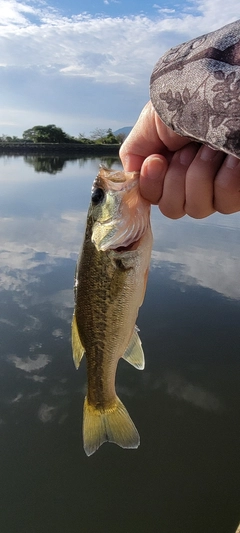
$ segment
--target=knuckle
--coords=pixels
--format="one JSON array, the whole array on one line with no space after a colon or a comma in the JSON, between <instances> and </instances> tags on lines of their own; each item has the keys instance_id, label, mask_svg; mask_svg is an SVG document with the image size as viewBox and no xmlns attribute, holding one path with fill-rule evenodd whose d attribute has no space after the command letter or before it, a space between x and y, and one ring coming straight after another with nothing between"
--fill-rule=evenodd
<instances>
[{"instance_id":1,"label":"knuckle","mask_svg":"<svg viewBox=\"0 0 240 533\"><path fill-rule=\"evenodd\" d=\"M186 214L192 218L197 219L201 219L205 218L209 216L215 212L215 210L214 206L209 206L207 207L203 205L195 205L193 206L185 204L185 210Z\"/></svg>"},{"instance_id":2,"label":"knuckle","mask_svg":"<svg viewBox=\"0 0 240 533\"><path fill-rule=\"evenodd\" d=\"M240 200L237 202L233 200L226 199L222 199L220 200L216 199L214 202L214 206L215 210L221 214L226 215L235 213L240 211Z\"/></svg>"},{"instance_id":3,"label":"knuckle","mask_svg":"<svg viewBox=\"0 0 240 533\"><path fill-rule=\"evenodd\" d=\"M216 179L214 189L214 206L217 211L222 214L230 214L236 212L240 210L240 180L232 177L228 179L226 176L220 179Z\"/></svg>"},{"instance_id":4,"label":"knuckle","mask_svg":"<svg viewBox=\"0 0 240 533\"><path fill-rule=\"evenodd\" d=\"M166 205L160 201L158 205L159 209L164 216L173 220L176 220L183 217L186 214L183 208L177 208L169 205Z\"/></svg>"},{"instance_id":5,"label":"knuckle","mask_svg":"<svg viewBox=\"0 0 240 533\"><path fill-rule=\"evenodd\" d=\"M216 197L219 194L223 195L224 194L230 195L234 195L237 193L239 193L240 183L238 185L235 180L230 179L217 179L215 180L214 189L214 193Z\"/></svg>"}]
</instances>

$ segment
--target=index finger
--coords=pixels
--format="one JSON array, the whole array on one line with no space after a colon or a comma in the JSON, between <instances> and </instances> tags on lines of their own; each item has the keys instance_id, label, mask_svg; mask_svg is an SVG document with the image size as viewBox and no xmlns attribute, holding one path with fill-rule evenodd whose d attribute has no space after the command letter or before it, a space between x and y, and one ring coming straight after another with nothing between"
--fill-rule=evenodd
<instances>
[{"instance_id":1,"label":"index finger","mask_svg":"<svg viewBox=\"0 0 240 533\"><path fill-rule=\"evenodd\" d=\"M125 171L139 171L145 158L154 153L159 153L164 151L165 147L162 141L161 141L157 132L155 121L155 110L149 101L142 111L134 127L122 145L119 154Z\"/></svg>"},{"instance_id":2,"label":"index finger","mask_svg":"<svg viewBox=\"0 0 240 533\"><path fill-rule=\"evenodd\" d=\"M121 147L119 154L125 171L139 171L145 158L153 154L158 154L167 157L170 151L175 151L182 147L190 142L190 139L178 135L165 125L157 114L150 100L143 109L135 125Z\"/></svg>"}]
</instances>

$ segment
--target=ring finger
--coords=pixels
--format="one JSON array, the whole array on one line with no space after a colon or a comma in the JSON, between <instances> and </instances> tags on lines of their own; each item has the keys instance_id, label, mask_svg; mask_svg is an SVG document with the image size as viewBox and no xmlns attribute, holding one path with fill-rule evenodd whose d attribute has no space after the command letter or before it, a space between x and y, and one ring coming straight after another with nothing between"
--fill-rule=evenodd
<instances>
[{"instance_id":1,"label":"ring finger","mask_svg":"<svg viewBox=\"0 0 240 533\"><path fill-rule=\"evenodd\" d=\"M162 195L159 202L159 208L164 215L170 218L175 219L183 217L185 214L185 183L187 171L198 151L199 145L194 143L191 143L186 146L175 153L170 161L169 166L164 179Z\"/></svg>"},{"instance_id":2,"label":"ring finger","mask_svg":"<svg viewBox=\"0 0 240 533\"><path fill-rule=\"evenodd\" d=\"M214 150L207 146L203 145L199 150L187 171L186 178L185 195L186 193L185 212L190 216L196 218L204 218L215 212L214 197L215 178L226 156L223 152Z\"/></svg>"}]
</instances>

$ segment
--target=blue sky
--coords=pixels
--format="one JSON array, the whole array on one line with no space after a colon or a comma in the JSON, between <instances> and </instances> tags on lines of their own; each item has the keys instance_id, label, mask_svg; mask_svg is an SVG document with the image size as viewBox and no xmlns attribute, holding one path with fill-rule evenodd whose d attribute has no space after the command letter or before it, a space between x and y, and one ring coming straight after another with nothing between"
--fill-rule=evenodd
<instances>
[{"instance_id":1,"label":"blue sky","mask_svg":"<svg viewBox=\"0 0 240 533\"><path fill-rule=\"evenodd\" d=\"M239 0L214 0L183 0L177 1L118 0L0 0L0 85L1 89L0 110L0 134L21 135L24 130L38 124L56 124L72 135L83 133L88 136L95 128L111 128L115 130L124 126L133 125L149 96L149 79L155 63L166 50L177 44L220 27L239 18Z\"/></svg>"},{"instance_id":2,"label":"blue sky","mask_svg":"<svg viewBox=\"0 0 240 533\"><path fill-rule=\"evenodd\" d=\"M156 10L165 8L177 10L181 3L172 1L160 2L159 4L146 0L97 0L93 1L85 0L72 0L66 1L58 0L54 0L50 3L54 8L60 11L67 16L76 15L83 12L91 13L93 16L100 15L113 17L120 16L118 17L133 15L138 15L141 13L150 16L156 13Z\"/></svg>"}]
</instances>

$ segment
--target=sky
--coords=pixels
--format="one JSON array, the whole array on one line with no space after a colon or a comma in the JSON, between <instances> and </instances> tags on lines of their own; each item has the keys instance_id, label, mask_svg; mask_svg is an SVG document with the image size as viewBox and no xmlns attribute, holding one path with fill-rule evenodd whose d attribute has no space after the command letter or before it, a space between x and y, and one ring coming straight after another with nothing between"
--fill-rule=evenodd
<instances>
[{"instance_id":1,"label":"sky","mask_svg":"<svg viewBox=\"0 0 240 533\"><path fill-rule=\"evenodd\" d=\"M149 79L155 63L164 52L175 45L221 27L239 18L239 0L178 0L160 0L156 2L145 0L0 0L0 134L21 136L23 131L36 125L54 124L73 136L81 134L88 136L97 128L116 130L125 126L132 126L149 97Z\"/></svg>"}]
</instances>

